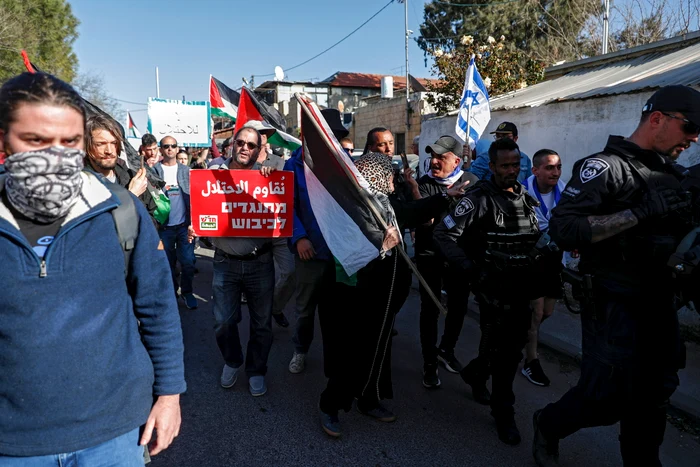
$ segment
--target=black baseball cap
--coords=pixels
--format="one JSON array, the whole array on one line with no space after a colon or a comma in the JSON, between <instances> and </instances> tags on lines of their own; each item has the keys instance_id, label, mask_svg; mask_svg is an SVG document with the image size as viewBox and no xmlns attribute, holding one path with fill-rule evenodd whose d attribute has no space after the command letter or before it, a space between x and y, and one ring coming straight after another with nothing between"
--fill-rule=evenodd
<instances>
[{"instance_id":1,"label":"black baseball cap","mask_svg":"<svg viewBox=\"0 0 700 467\"><path fill-rule=\"evenodd\" d=\"M643 108L641 112L652 112L656 111L665 112L677 112L681 113L690 121L695 124L700 126L700 92L690 87L683 85L669 85L661 88L650 97Z\"/></svg>"},{"instance_id":2,"label":"black baseball cap","mask_svg":"<svg viewBox=\"0 0 700 467\"><path fill-rule=\"evenodd\" d=\"M462 155L463 145L451 136L445 135L439 138L436 142L431 145L426 146L425 151L429 154L433 152L436 154L441 155L446 153L451 152L460 158Z\"/></svg>"},{"instance_id":3,"label":"black baseball cap","mask_svg":"<svg viewBox=\"0 0 700 467\"><path fill-rule=\"evenodd\" d=\"M502 122L497 128L496 130L490 133L491 134L504 133L512 133L514 137L518 137L518 131L517 127L514 123L510 122Z\"/></svg>"}]
</instances>

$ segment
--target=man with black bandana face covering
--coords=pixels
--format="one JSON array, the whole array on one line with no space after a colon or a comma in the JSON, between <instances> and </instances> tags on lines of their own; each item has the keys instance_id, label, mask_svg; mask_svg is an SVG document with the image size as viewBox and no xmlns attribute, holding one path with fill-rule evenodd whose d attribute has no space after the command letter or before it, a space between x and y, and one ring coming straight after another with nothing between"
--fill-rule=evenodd
<instances>
[{"instance_id":1,"label":"man with black bandana face covering","mask_svg":"<svg viewBox=\"0 0 700 467\"><path fill-rule=\"evenodd\" d=\"M25 73L5 82L0 91L0 150L8 155L0 180L0 281L7 287L0 300L0 460L2 466L35 465L60 462L96 465L109 458L116 465L144 465L144 449L156 427L158 436L150 451L153 456L168 447L180 429L179 394L185 391L182 334L168 266L155 229L143 204L124 189L83 171L85 110L82 99L69 85L50 75ZM138 230L126 264L112 212L122 205L123 196L132 201Z\"/></svg>"},{"instance_id":2,"label":"man with black bandana face covering","mask_svg":"<svg viewBox=\"0 0 700 467\"><path fill-rule=\"evenodd\" d=\"M531 254L540 236L534 208L538 203L517 180L519 174L521 156L517 144L509 139L500 139L491 144L489 151L491 179L484 180L468 191L451 213L436 225L433 236L438 247L453 269L470 282L480 307L480 325L482 333L478 356L459 372L465 382L471 386L476 402L491 405L491 413L495 420L499 439L507 444L514 445L520 442L521 438L514 419L514 403L513 382L527 337L531 315L529 303L531 299L535 262ZM493 394L489 394L485 384L491 375Z\"/></svg>"},{"instance_id":3,"label":"man with black bandana face covering","mask_svg":"<svg viewBox=\"0 0 700 467\"><path fill-rule=\"evenodd\" d=\"M578 249L581 256L579 267L583 280L572 280L573 285L583 291L584 301L581 315L583 355L579 383L558 401L535 413L533 454L539 466L557 465L559 440L585 427L611 425L620 421L620 447L624 466L660 466L659 449L665 433L667 401L679 383L677 371L684 366L684 348L679 336L678 316L673 305L674 291L673 272L667 263L683 238L694 226L687 210L688 198L682 187L684 175L673 162L692 142L697 142L700 131L700 92L687 86L676 85L662 88L652 95L643 108L638 126L630 137L610 136L604 150L578 161L550 221L550 235L563 250Z\"/></svg>"}]
</instances>

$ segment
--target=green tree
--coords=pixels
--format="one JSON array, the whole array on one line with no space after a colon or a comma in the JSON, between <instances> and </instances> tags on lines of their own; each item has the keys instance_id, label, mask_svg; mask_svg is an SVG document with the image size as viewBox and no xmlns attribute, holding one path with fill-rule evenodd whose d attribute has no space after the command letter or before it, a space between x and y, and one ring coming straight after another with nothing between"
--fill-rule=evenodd
<instances>
[{"instance_id":1,"label":"green tree","mask_svg":"<svg viewBox=\"0 0 700 467\"><path fill-rule=\"evenodd\" d=\"M72 82L76 75L78 61L73 49L73 44L78 36L77 28L80 22L73 14L69 3L64 0L0 0L0 82L26 70L19 54L20 49L26 50L32 62L45 71L51 73L68 82Z\"/></svg>"},{"instance_id":2,"label":"green tree","mask_svg":"<svg viewBox=\"0 0 700 467\"><path fill-rule=\"evenodd\" d=\"M490 35L497 37L504 35L509 38L507 48L520 50L528 56L543 62L548 65L563 60L579 59L592 54L591 43L588 32L590 22L602 13L601 0L453 0L449 2L434 0L424 6L424 21L420 28L420 36L416 41L426 53L438 47L448 52L455 47L462 36L469 35L482 43ZM463 6L458 3L483 6Z\"/></svg>"},{"instance_id":3,"label":"green tree","mask_svg":"<svg viewBox=\"0 0 700 467\"><path fill-rule=\"evenodd\" d=\"M544 67L542 63L529 57L521 51L508 45L505 36L501 36L498 40L490 36L480 43L472 35L462 37L448 52L438 47L430 51L434 58L432 73L440 79L430 84L429 89L432 93L427 96L428 102L435 107L438 113L443 114L457 107L463 90L465 76L471 55L475 54L475 61L481 75L491 95L501 94L519 89L538 82L544 77Z\"/></svg>"}]
</instances>

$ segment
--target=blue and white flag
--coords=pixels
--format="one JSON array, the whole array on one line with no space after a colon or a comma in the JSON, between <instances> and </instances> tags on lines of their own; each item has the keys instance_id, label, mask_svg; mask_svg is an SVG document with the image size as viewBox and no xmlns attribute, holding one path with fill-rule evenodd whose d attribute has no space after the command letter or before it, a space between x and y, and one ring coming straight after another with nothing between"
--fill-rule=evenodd
<instances>
[{"instance_id":1,"label":"blue and white flag","mask_svg":"<svg viewBox=\"0 0 700 467\"><path fill-rule=\"evenodd\" d=\"M489 96L486 86L479 73L475 64L474 58L472 57L466 74L464 91L461 98L458 116L455 129L456 135L466 144L468 140L470 148L474 148L477 141L486 128L490 120L490 113Z\"/></svg>"}]
</instances>

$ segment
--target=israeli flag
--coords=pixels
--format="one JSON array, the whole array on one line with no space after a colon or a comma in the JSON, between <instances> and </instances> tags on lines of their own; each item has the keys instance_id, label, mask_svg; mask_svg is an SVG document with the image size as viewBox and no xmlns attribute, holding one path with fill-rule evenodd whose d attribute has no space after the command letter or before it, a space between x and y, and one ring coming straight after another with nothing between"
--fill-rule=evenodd
<instances>
[{"instance_id":1,"label":"israeli flag","mask_svg":"<svg viewBox=\"0 0 700 467\"><path fill-rule=\"evenodd\" d=\"M458 116L455 129L455 134L466 144L468 140L469 147L473 149L476 143L486 128L490 120L490 112L489 97L487 89L476 67L474 57L472 57L466 74L464 90L461 98Z\"/></svg>"}]
</instances>

